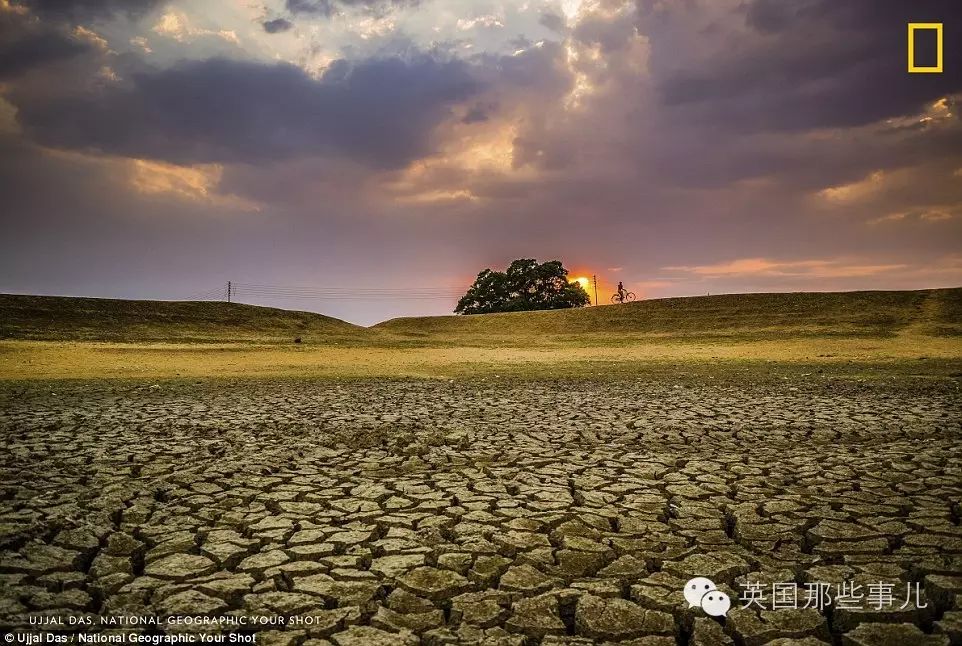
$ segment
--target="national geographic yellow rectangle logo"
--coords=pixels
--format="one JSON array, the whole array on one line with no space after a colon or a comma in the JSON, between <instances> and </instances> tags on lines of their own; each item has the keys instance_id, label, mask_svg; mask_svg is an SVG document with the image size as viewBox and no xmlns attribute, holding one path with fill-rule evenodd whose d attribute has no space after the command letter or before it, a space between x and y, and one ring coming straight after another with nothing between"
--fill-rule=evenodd
<instances>
[{"instance_id":1,"label":"national geographic yellow rectangle logo","mask_svg":"<svg viewBox=\"0 0 962 646\"><path fill-rule=\"evenodd\" d=\"M942 73L943 69L943 23L908 23L908 73ZM915 63L915 30L934 30L936 33L936 64L933 66L917 66Z\"/></svg>"}]
</instances>

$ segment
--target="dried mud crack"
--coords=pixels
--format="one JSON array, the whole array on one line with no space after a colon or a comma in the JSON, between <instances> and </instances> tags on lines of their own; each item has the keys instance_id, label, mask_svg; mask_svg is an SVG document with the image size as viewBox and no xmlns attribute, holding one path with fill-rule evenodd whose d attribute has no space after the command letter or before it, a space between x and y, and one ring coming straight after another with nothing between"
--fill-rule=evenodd
<instances>
[{"instance_id":1,"label":"dried mud crack","mask_svg":"<svg viewBox=\"0 0 962 646\"><path fill-rule=\"evenodd\" d=\"M0 492L0 629L30 630L29 618L73 615L247 615L312 617L311 623L267 627L258 634L258 644L699 644L962 644L962 399L955 382L677 384L628 380L615 382L453 383L430 381L332 383L303 381L4 385L0 390L0 429L3 445ZM894 583L896 597L918 582L920 598L884 611L844 608L761 610L736 603L744 583ZM692 576L711 577L735 602L727 619L713 619L684 602L682 585ZM216 627L183 626L163 629L216 632ZM62 626L63 631L118 629Z\"/></svg>"}]
</instances>

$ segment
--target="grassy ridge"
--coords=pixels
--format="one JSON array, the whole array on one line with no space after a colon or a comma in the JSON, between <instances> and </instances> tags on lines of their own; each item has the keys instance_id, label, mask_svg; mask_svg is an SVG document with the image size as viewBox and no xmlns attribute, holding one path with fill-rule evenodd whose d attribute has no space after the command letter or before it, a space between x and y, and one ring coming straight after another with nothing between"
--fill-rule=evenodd
<instances>
[{"instance_id":1,"label":"grassy ridge","mask_svg":"<svg viewBox=\"0 0 962 646\"><path fill-rule=\"evenodd\" d=\"M316 314L217 302L166 302L0 296L0 381L77 378L165 379L218 377L421 378L541 379L563 377L598 379L699 374L709 380L727 375L772 376L775 365L802 379L807 375L871 378L882 376L953 378L962 375L962 289L905 292L754 294L654 300L625 305L558 311L460 317L396 318L368 329ZM303 344L290 343L296 335L303 338Z\"/></svg>"},{"instance_id":2,"label":"grassy ridge","mask_svg":"<svg viewBox=\"0 0 962 646\"><path fill-rule=\"evenodd\" d=\"M76 341L108 341L141 342L154 341L195 342L230 341L289 342L299 336L308 342L324 339L358 340L371 335L367 329L338 319L318 314L222 302L194 301L180 302L13 295L0 295L0 339Z\"/></svg>"},{"instance_id":3,"label":"grassy ridge","mask_svg":"<svg viewBox=\"0 0 962 646\"><path fill-rule=\"evenodd\" d=\"M415 317L393 319L376 325L373 329L412 339L425 337L440 341L480 341L496 338L519 338L570 337L597 338L613 335L642 336L664 336L683 339L741 336L764 338L823 336L889 337L909 329L918 334L937 336L957 336L962 334L962 288L935 290L804 293L742 294L646 300L628 304L569 310L499 314L476 316Z\"/></svg>"},{"instance_id":4,"label":"grassy ridge","mask_svg":"<svg viewBox=\"0 0 962 646\"><path fill-rule=\"evenodd\" d=\"M0 340L148 342L227 342L289 343L298 336L308 345L342 342L357 345L414 347L577 345L588 346L659 341L774 340L815 338L888 338L907 333L917 337L962 337L962 288L936 290L811 293L745 294L647 300L629 304L563 310L467 316L408 317L394 319L366 328L318 314L223 302L172 302L36 296L0 295Z\"/></svg>"}]
</instances>

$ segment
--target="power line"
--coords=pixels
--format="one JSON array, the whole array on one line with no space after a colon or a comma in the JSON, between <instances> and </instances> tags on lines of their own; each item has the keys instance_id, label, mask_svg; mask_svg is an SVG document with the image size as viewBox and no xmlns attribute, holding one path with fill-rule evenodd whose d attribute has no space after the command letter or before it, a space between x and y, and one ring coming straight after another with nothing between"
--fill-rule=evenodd
<instances>
[{"instance_id":1,"label":"power line","mask_svg":"<svg viewBox=\"0 0 962 646\"><path fill-rule=\"evenodd\" d=\"M423 287L406 287L398 288L376 287L305 287L268 285L249 283L233 283L239 288L251 290L281 293L291 293L311 295L320 294L324 295L345 293L356 294L409 294L413 293L435 295L445 295L462 292L459 288Z\"/></svg>"},{"instance_id":2,"label":"power line","mask_svg":"<svg viewBox=\"0 0 962 646\"><path fill-rule=\"evenodd\" d=\"M254 299L346 300L443 300L448 301L458 299L465 292L455 288L431 287L411 287L405 288L383 287L365 287L321 286L315 287L272 285L256 283L239 283L229 280L225 289L224 285L193 294L187 300L225 300L235 303L239 298L250 297Z\"/></svg>"},{"instance_id":3,"label":"power line","mask_svg":"<svg viewBox=\"0 0 962 646\"><path fill-rule=\"evenodd\" d=\"M448 299L457 298L464 292L450 288L422 287L395 288L379 287L309 287L269 285L254 283L236 283L235 294L271 297L329 300L335 299L354 300L373 300L384 299L401 300Z\"/></svg>"},{"instance_id":4,"label":"power line","mask_svg":"<svg viewBox=\"0 0 962 646\"><path fill-rule=\"evenodd\" d=\"M448 296L461 292L449 291L436 291L418 290L396 291L374 290L322 290L310 291L266 289L259 287L246 287L235 285L231 292L236 294L240 291L251 293L256 292L266 294L276 294L284 296L349 296L353 295L360 296Z\"/></svg>"},{"instance_id":5,"label":"power line","mask_svg":"<svg viewBox=\"0 0 962 646\"><path fill-rule=\"evenodd\" d=\"M352 294L348 293L330 294L288 294L272 292L261 292L244 289L236 289L232 292L236 298L248 296L274 298L312 300L449 300L459 298L461 295L430 295L397 293L391 294Z\"/></svg>"}]
</instances>

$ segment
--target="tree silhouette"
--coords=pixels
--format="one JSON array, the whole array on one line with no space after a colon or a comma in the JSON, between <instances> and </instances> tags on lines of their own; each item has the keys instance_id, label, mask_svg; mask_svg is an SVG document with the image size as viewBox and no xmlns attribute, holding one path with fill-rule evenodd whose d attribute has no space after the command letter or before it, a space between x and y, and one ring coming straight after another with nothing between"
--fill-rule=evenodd
<instances>
[{"instance_id":1,"label":"tree silhouette","mask_svg":"<svg viewBox=\"0 0 962 646\"><path fill-rule=\"evenodd\" d=\"M568 282L568 272L559 261L555 260L539 264L535 259L519 259L512 262L505 272L494 271L486 269L479 273L475 281L459 301L454 311L458 314L467 314L558 309L586 306L590 303L590 298L580 284Z\"/></svg>"}]
</instances>

